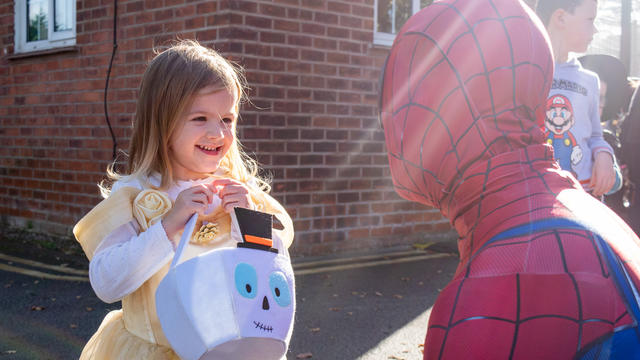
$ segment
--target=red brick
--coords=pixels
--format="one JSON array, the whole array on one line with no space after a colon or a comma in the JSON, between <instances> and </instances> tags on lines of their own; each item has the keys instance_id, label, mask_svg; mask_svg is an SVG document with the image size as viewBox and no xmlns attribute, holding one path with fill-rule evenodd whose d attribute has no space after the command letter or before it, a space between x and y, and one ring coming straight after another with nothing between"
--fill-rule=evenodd
<instances>
[{"instance_id":1,"label":"red brick","mask_svg":"<svg viewBox=\"0 0 640 360\"><path fill-rule=\"evenodd\" d=\"M363 18L368 20L372 19L374 15L374 11L373 7L369 6L365 6L355 5L356 4L352 5L352 13L357 16L363 17Z\"/></svg>"},{"instance_id":2,"label":"red brick","mask_svg":"<svg viewBox=\"0 0 640 360\"><path fill-rule=\"evenodd\" d=\"M297 102L283 102L277 101L273 103L273 110L276 112L297 113L299 112L299 105L301 105Z\"/></svg>"},{"instance_id":3,"label":"red brick","mask_svg":"<svg viewBox=\"0 0 640 360\"><path fill-rule=\"evenodd\" d=\"M314 178L322 178L326 180L327 179L336 178L337 174L337 170L332 168L314 168L312 173Z\"/></svg>"},{"instance_id":4,"label":"red brick","mask_svg":"<svg viewBox=\"0 0 640 360\"><path fill-rule=\"evenodd\" d=\"M312 193L311 198L311 203L315 205L320 204L335 204L336 202L336 194L326 194Z\"/></svg>"},{"instance_id":5,"label":"red brick","mask_svg":"<svg viewBox=\"0 0 640 360\"><path fill-rule=\"evenodd\" d=\"M300 23L295 21L290 21L283 19L274 19L273 27L276 31L277 30L294 33L300 31Z\"/></svg>"},{"instance_id":6,"label":"red brick","mask_svg":"<svg viewBox=\"0 0 640 360\"><path fill-rule=\"evenodd\" d=\"M311 173L311 169L307 168L289 168L287 169L286 170L286 178L289 179L300 179L309 178Z\"/></svg>"},{"instance_id":7,"label":"red brick","mask_svg":"<svg viewBox=\"0 0 640 360\"><path fill-rule=\"evenodd\" d=\"M268 43L284 43L285 41L285 35L281 33L261 31L259 35L260 41Z\"/></svg>"},{"instance_id":8,"label":"red brick","mask_svg":"<svg viewBox=\"0 0 640 360\"><path fill-rule=\"evenodd\" d=\"M365 42L370 42L372 41L373 33L370 29L370 31L359 31L355 29L351 29L351 39L354 40Z\"/></svg>"},{"instance_id":9,"label":"red brick","mask_svg":"<svg viewBox=\"0 0 640 360\"><path fill-rule=\"evenodd\" d=\"M321 75L325 75L332 76L337 74L337 67L333 65L319 64L315 64L314 63L313 68L314 73Z\"/></svg>"},{"instance_id":10,"label":"red brick","mask_svg":"<svg viewBox=\"0 0 640 360\"><path fill-rule=\"evenodd\" d=\"M325 108L324 104L310 103L304 103L300 105L300 110L304 113L320 114L324 113Z\"/></svg>"},{"instance_id":11,"label":"red brick","mask_svg":"<svg viewBox=\"0 0 640 360\"><path fill-rule=\"evenodd\" d=\"M339 14L351 13L351 7L348 3L344 2L333 1L329 1L327 6L329 11Z\"/></svg>"},{"instance_id":12,"label":"red brick","mask_svg":"<svg viewBox=\"0 0 640 360\"><path fill-rule=\"evenodd\" d=\"M357 217L340 217L336 219L336 227L339 228L349 228L356 227L358 223L358 221Z\"/></svg>"},{"instance_id":13,"label":"red brick","mask_svg":"<svg viewBox=\"0 0 640 360\"><path fill-rule=\"evenodd\" d=\"M206 1L202 3L201 3L196 6L196 13L201 15L216 12L217 8L217 2L211 1Z\"/></svg>"},{"instance_id":14,"label":"red brick","mask_svg":"<svg viewBox=\"0 0 640 360\"><path fill-rule=\"evenodd\" d=\"M276 139L292 140L300 138L299 137L299 130L295 129L275 129L273 132L273 138Z\"/></svg>"},{"instance_id":15,"label":"red brick","mask_svg":"<svg viewBox=\"0 0 640 360\"><path fill-rule=\"evenodd\" d=\"M287 44L297 46L310 47L312 44L312 39L311 37L306 35L302 35L288 34L287 37Z\"/></svg>"},{"instance_id":16,"label":"red brick","mask_svg":"<svg viewBox=\"0 0 640 360\"><path fill-rule=\"evenodd\" d=\"M285 7L275 5L271 5L262 3L259 6L259 13L266 16L271 16L279 18L286 18L286 11L287 11Z\"/></svg>"},{"instance_id":17,"label":"red brick","mask_svg":"<svg viewBox=\"0 0 640 360\"><path fill-rule=\"evenodd\" d=\"M290 141L286 143L286 151L291 153L293 152L297 153L301 153L310 152L311 150L311 144L308 142L307 142Z\"/></svg>"}]
</instances>

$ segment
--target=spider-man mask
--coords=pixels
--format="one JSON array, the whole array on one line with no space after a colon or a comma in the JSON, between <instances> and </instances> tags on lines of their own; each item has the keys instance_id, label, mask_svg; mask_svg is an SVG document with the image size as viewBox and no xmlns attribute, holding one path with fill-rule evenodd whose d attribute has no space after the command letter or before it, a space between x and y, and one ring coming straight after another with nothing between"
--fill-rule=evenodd
<instances>
[{"instance_id":1,"label":"spider-man mask","mask_svg":"<svg viewBox=\"0 0 640 360\"><path fill-rule=\"evenodd\" d=\"M543 142L542 127L544 116L544 103L548 94L553 72L553 62L548 39L541 23L526 5L516 0L448 0L435 3L410 18L397 36L383 70L380 104L382 124L384 128L392 175L397 192L405 198L440 208L443 201L465 178L465 173L474 163L486 160L496 155Z\"/></svg>"}]
</instances>

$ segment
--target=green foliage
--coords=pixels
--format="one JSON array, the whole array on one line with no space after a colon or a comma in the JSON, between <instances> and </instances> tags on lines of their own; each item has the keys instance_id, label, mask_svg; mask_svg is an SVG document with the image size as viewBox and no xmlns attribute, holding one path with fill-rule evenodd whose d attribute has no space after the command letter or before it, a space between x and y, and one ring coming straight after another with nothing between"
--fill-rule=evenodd
<instances>
[{"instance_id":1,"label":"green foliage","mask_svg":"<svg viewBox=\"0 0 640 360\"><path fill-rule=\"evenodd\" d=\"M29 19L27 42L35 41L44 40L48 39L48 23L47 14L41 10L35 17Z\"/></svg>"}]
</instances>

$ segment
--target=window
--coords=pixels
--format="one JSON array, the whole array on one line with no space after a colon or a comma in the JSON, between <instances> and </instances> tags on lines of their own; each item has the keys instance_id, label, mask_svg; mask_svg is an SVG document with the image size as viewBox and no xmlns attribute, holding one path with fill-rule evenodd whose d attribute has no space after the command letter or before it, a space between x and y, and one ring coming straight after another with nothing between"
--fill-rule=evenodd
<instances>
[{"instance_id":1,"label":"window","mask_svg":"<svg viewBox=\"0 0 640 360\"><path fill-rule=\"evenodd\" d=\"M75 44L76 23L76 0L15 0L15 52L19 53L49 49L57 47L67 46Z\"/></svg>"},{"instance_id":2,"label":"window","mask_svg":"<svg viewBox=\"0 0 640 360\"><path fill-rule=\"evenodd\" d=\"M412 15L421 9L431 4L434 0L377 0L375 6L374 43L381 45L391 45L397 33L408 19Z\"/></svg>"}]
</instances>

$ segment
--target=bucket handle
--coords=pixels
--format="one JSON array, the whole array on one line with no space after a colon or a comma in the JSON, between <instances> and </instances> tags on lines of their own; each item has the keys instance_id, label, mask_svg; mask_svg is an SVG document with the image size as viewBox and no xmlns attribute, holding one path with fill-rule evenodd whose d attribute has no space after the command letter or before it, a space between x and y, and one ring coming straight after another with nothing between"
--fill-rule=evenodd
<instances>
[{"instance_id":1,"label":"bucket handle","mask_svg":"<svg viewBox=\"0 0 640 360\"><path fill-rule=\"evenodd\" d=\"M188 221L184 228L180 241L176 249L174 257L172 262L169 268L174 268L177 264L182 255L183 252L186 245L189 241L195 227L196 222L198 217L198 213L194 213Z\"/></svg>"}]
</instances>

